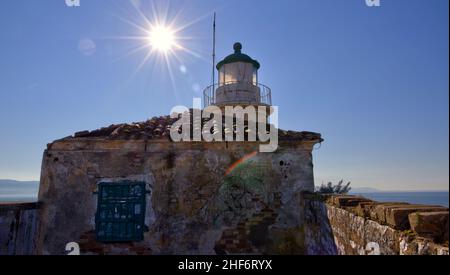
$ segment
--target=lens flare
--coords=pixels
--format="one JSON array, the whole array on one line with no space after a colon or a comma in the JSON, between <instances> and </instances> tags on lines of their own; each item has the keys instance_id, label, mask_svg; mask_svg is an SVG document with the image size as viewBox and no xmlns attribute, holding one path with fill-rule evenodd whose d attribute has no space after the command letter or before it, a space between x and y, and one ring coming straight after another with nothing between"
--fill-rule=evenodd
<instances>
[{"instance_id":1,"label":"lens flare","mask_svg":"<svg viewBox=\"0 0 450 275\"><path fill-rule=\"evenodd\" d=\"M256 156L258 153L259 152L255 151L251 153L246 155L234 163L226 170L225 175L226 176L233 172L239 165L246 162Z\"/></svg>"}]
</instances>

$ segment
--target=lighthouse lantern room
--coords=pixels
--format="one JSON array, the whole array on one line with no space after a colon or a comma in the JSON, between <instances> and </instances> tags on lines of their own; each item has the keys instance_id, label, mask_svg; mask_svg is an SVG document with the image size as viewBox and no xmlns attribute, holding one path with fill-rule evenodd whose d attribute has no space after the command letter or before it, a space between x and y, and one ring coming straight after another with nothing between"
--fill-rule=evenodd
<instances>
[{"instance_id":1,"label":"lighthouse lantern room","mask_svg":"<svg viewBox=\"0 0 450 275\"><path fill-rule=\"evenodd\" d=\"M241 52L242 48L241 43L234 43L234 53L228 56L217 64L218 76L218 83L210 86L204 90L204 97L205 107L212 105L220 107L231 106L271 106L271 89L258 82L258 70L260 67L260 63L249 56Z\"/></svg>"}]
</instances>

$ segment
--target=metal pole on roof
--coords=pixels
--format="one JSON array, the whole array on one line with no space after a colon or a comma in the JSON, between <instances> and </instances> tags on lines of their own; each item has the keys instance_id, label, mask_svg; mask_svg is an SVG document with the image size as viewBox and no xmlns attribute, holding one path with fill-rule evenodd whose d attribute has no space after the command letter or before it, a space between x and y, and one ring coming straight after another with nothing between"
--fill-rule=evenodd
<instances>
[{"instance_id":1,"label":"metal pole on roof","mask_svg":"<svg viewBox=\"0 0 450 275\"><path fill-rule=\"evenodd\" d=\"M213 29L213 51L212 56L213 60L212 77L212 82L213 88L214 90L215 78L215 72L216 54L216 14L214 11Z\"/></svg>"}]
</instances>

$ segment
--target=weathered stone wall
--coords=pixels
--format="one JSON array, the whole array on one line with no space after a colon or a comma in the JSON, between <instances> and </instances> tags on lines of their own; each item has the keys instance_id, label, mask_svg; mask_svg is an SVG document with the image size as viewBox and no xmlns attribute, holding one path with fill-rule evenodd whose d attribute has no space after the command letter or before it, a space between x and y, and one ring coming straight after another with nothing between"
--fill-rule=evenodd
<instances>
[{"instance_id":1,"label":"weathered stone wall","mask_svg":"<svg viewBox=\"0 0 450 275\"><path fill-rule=\"evenodd\" d=\"M304 210L304 216L305 224L304 228L305 234L305 255L337 255L338 251L333 234L335 229L330 222L328 215L328 206L323 202L323 198L319 195L315 194L304 194L303 204Z\"/></svg>"},{"instance_id":2,"label":"weathered stone wall","mask_svg":"<svg viewBox=\"0 0 450 275\"><path fill-rule=\"evenodd\" d=\"M428 212L413 212L409 214L410 226L415 229L401 230L395 229L379 220L372 220L373 217L382 215L382 205L385 210L394 205L399 209L405 203L377 203L363 198L351 196L339 196L325 197L321 195L308 193L298 193L294 201L298 206L291 209L283 207L279 196L272 208L264 207L232 226L215 228L213 224L210 228L197 220L190 220L190 228L179 223L169 228L176 234L188 233L193 245L201 237L204 242L209 237L212 251L183 251L179 244L179 251L155 251L156 247L171 244L170 234L166 235L165 243L155 243L153 238L147 238L142 243L102 244L95 241L95 234L91 227L83 233L77 233L76 237L64 237L63 233L57 236L65 238L63 242L75 241L80 242L83 254L122 254L193 253L212 254L216 253L257 254L263 253L272 254L345 255L448 255L448 211ZM39 253L39 249L35 250L35 242L38 238L36 227L38 203L0 204L0 255L26 255ZM77 211L62 210L66 224L56 227L63 232L69 232L73 227L72 216L76 211L83 212L83 207L81 202ZM167 223L161 222L156 230L162 235L166 232ZM378 206L378 210L369 210L365 213L361 213L361 205L370 206ZM156 213L150 211L146 223L150 224L156 220ZM41 228L41 234L47 235L45 241L51 243L55 240ZM289 214L294 214L291 210L298 211L294 218L285 218ZM199 230L198 235L188 229L192 228ZM415 209L419 211L431 206L423 206ZM63 246L57 254L66 253ZM55 233L54 228L50 228L51 232ZM256 201L255 206L262 201ZM226 241L231 240L231 244Z\"/></svg>"},{"instance_id":3,"label":"weathered stone wall","mask_svg":"<svg viewBox=\"0 0 450 275\"><path fill-rule=\"evenodd\" d=\"M29 255L34 253L34 243L36 232L36 224L38 203L9 203L7 204L0 204L0 255Z\"/></svg>"},{"instance_id":4,"label":"weathered stone wall","mask_svg":"<svg viewBox=\"0 0 450 275\"><path fill-rule=\"evenodd\" d=\"M259 142L233 143L175 143L165 140L134 140L94 138L74 138L57 141L49 145L43 156L39 204L0 205L0 254L66 254L66 243L78 242L81 254L297 254L320 255L353 254L448 254L448 209L440 206L413 205L401 202L381 203L354 196L325 196L313 193L314 185L312 154L313 141L282 141L276 153L258 153ZM148 228L143 241L130 243L101 243L96 240L95 229L98 184L105 181L112 184L125 180L145 182L147 190L145 224Z\"/></svg>"},{"instance_id":5,"label":"weathered stone wall","mask_svg":"<svg viewBox=\"0 0 450 275\"><path fill-rule=\"evenodd\" d=\"M334 242L338 254L351 255L373 255L377 254L388 255L449 255L448 240L448 208L439 206L419 205L413 205L401 202L380 203L359 197L351 196L332 196L327 198L325 203L315 202L320 205L313 206L314 211L324 211L320 204L325 205L327 218L318 222L320 228L324 229L331 225Z\"/></svg>"},{"instance_id":6,"label":"weathered stone wall","mask_svg":"<svg viewBox=\"0 0 450 275\"><path fill-rule=\"evenodd\" d=\"M302 201L302 191L313 191L314 185L312 157L311 151L315 142L299 141L281 142L278 151L274 153L257 153L259 146L258 142L232 143L173 143L169 141L113 140L90 138L80 138L55 142L44 152L39 200L42 204L39 214L40 226L36 254L65 254L65 245L70 242L79 242L82 254L238 254L242 253L269 254L305 254L304 212ZM116 182L122 180L145 181L147 188L146 226L150 229L144 235L144 241L136 243L116 244L99 243L95 239L95 216L97 204L97 185L101 182Z\"/></svg>"}]
</instances>

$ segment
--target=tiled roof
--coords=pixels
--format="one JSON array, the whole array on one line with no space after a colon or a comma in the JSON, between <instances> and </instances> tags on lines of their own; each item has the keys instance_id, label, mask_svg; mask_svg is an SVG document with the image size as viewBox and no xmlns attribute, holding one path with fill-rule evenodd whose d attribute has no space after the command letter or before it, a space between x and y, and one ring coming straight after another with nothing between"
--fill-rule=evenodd
<instances>
[{"instance_id":1,"label":"tiled roof","mask_svg":"<svg viewBox=\"0 0 450 275\"><path fill-rule=\"evenodd\" d=\"M179 119L170 118L170 116L162 116L158 117L154 117L144 122L138 122L127 124L116 124L91 131L84 131L78 132L71 136L65 138L63 140L79 138L96 138L119 139L145 139L149 140L154 139L170 139L170 133L171 125ZM296 131L288 131L279 129L279 140L308 141L322 141L321 134L317 133L304 131L300 132ZM222 129L226 130L225 125ZM223 123L226 121L223 117Z\"/></svg>"}]
</instances>

